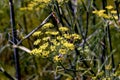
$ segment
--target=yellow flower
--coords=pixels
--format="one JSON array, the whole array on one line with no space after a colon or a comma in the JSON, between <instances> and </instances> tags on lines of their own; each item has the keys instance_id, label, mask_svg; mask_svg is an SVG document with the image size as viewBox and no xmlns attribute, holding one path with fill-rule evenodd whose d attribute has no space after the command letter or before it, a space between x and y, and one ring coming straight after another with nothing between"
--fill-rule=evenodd
<instances>
[{"instance_id":1,"label":"yellow flower","mask_svg":"<svg viewBox=\"0 0 120 80\"><path fill-rule=\"evenodd\" d=\"M75 48L74 44L66 42L67 43L63 43L63 47L64 46L69 49L72 50L74 50L74 46Z\"/></svg>"},{"instance_id":2,"label":"yellow flower","mask_svg":"<svg viewBox=\"0 0 120 80\"><path fill-rule=\"evenodd\" d=\"M51 1L49 0L33 0L33 2L42 3L49 3Z\"/></svg>"},{"instance_id":3,"label":"yellow flower","mask_svg":"<svg viewBox=\"0 0 120 80\"><path fill-rule=\"evenodd\" d=\"M109 10L113 9L113 6L109 5L110 6L106 6L106 9L110 9Z\"/></svg>"},{"instance_id":4,"label":"yellow flower","mask_svg":"<svg viewBox=\"0 0 120 80\"><path fill-rule=\"evenodd\" d=\"M51 41L55 46L59 46L61 44L55 40L57 39L52 39Z\"/></svg>"},{"instance_id":5,"label":"yellow flower","mask_svg":"<svg viewBox=\"0 0 120 80\"><path fill-rule=\"evenodd\" d=\"M106 14L102 14L104 15L101 15L101 17L109 19L111 17Z\"/></svg>"},{"instance_id":6,"label":"yellow flower","mask_svg":"<svg viewBox=\"0 0 120 80\"><path fill-rule=\"evenodd\" d=\"M59 53L64 55L65 54L67 53L67 50L64 48L60 49L59 48Z\"/></svg>"},{"instance_id":7,"label":"yellow flower","mask_svg":"<svg viewBox=\"0 0 120 80\"><path fill-rule=\"evenodd\" d=\"M36 53L38 49L34 49L29 53L34 54Z\"/></svg>"},{"instance_id":8,"label":"yellow flower","mask_svg":"<svg viewBox=\"0 0 120 80\"><path fill-rule=\"evenodd\" d=\"M27 7L27 10L32 11L33 9L33 7Z\"/></svg>"},{"instance_id":9,"label":"yellow flower","mask_svg":"<svg viewBox=\"0 0 120 80\"><path fill-rule=\"evenodd\" d=\"M60 27L59 30L63 32L70 30L66 27Z\"/></svg>"},{"instance_id":10,"label":"yellow flower","mask_svg":"<svg viewBox=\"0 0 120 80\"><path fill-rule=\"evenodd\" d=\"M49 37L45 37L41 40L47 41L51 38Z\"/></svg>"},{"instance_id":11,"label":"yellow flower","mask_svg":"<svg viewBox=\"0 0 120 80\"><path fill-rule=\"evenodd\" d=\"M57 40L63 40L63 37L59 36L57 36Z\"/></svg>"},{"instance_id":12,"label":"yellow flower","mask_svg":"<svg viewBox=\"0 0 120 80\"><path fill-rule=\"evenodd\" d=\"M56 39L52 39L51 41L53 44L57 44L57 43Z\"/></svg>"},{"instance_id":13,"label":"yellow flower","mask_svg":"<svg viewBox=\"0 0 120 80\"><path fill-rule=\"evenodd\" d=\"M51 0L42 0L46 3L47 3Z\"/></svg>"},{"instance_id":14,"label":"yellow flower","mask_svg":"<svg viewBox=\"0 0 120 80\"><path fill-rule=\"evenodd\" d=\"M41 48L39 49L43 49L43 50L47 48L49 44L48 43L47 41L46 43L45 43L39 47Z\"/></svg>"},{"instance_id":15,"label":"yellow flower","mask_svg":"<svg viewBox=\"0 0 120 80\"><path fill-rule=\"evenodd\" d=\"M41 41L42 40L38 39L34 42L34 45L38 45Z\"/></svg>"},{"instance_id":16,"label":"yellow flower","mask_svg":"<svg viewBox=\"0 0 120 80\"><path fill-rule=\"evenodd\" d=\"M118 12L116 10L112 10L111 12L112 14L116 14Z\"/></svg>"},{"instance_id":17,"label":"yellow flower","mask_svg":"<svg viewBox=\"0 0 120 80\"><path fill-rule=\"evenodd\" d=\"M53 35L58 35L60 33L58 31L54 31L49 34Z\"/></svg>"},{"instance_id":18,"label":"yellow flower","mask_svg":"<svg viewBox=\"0 0 120 80\"><path fill-rule=\"evenodd\" d=\"M27 7L23 7L19 9L22 11L27 10Z\"/></svg>"},{"instance_id":19,"label":"yellow flower","mask_svg":"<svg viewBox=\"0 0 120 80\"><path fill-rule=\"evenodd\" d=\"M31 2L29 5L28 3L28 7L34 7L36 4L37 3Z\"/></svg>"},{"instance_id":20,"label":"yellow flower","mask_svg":"<svg viewBox=\"0 0 120 80\"><path fill-rule=\"evenodd\" d=\"M98 10L100 11L97 10L92 12L100 17L108 18L108 15L104 13L106 11L104 10Z\"/></svg>"},{"instance_id":21,"label":"yellow flower","mask_svg":"<svg viewBox=\"0 0 120 80\"><path fill-rule=\"evenodd\" d=\"M50 46L50 50L52 51L56 51L56 46Z\"/></svg>"},{"instance_id":22,"label":"yellow flower","mask_svg":"<svg viewBox=\"0 0 120 80\"><path fill-rule=\"evenodd\" d=\"M114 19L118 20L118 16L114 16L113 15Z\"/></svg>"},{"instance_id":23,"label":"yellow flower","mask_svg":"<svg viewBox=\"0 0 120 80\"><path fill-rule=\"evenodd\" d=\"M42 28L42 29L46 29L54 27L55 26L51 23L47 23L43 25Z\"/></svg>"},{"instance_id":24,"label":"yellow flower","mask_svg":"<svg viewBox=\"0 0 120 80\"><path fill-rule=\"evenodd\" d=\"M33 33L32 36L39 36L43 33L41 31L37 31Z\"/></svg>"},{"instance_id":25,"label":"yellow flower","mask_svg":"<svg viewBox=\"0 0 120 80\"><path fill-rule=\"evenodd\" d=\"M57 62L62 60L63 59L59 56L57 55L52 59Z\"/></svg>"},{"instance_id":26,"label":"yellow flower","mask_svg":"<svg viewBox=\"0 0 120 80\"><path fill-rule=\"evenodd\" d=\"M42 49L36 49L36 48L32 50L31 53L31 54L38 55L42 53Z\"/></svg>"},{"instance_id":27,"label":"yellow flower","mask_svg":"<svg viewBox=\"0 0 120 80\"><path fill-rule=\"evenodd\" d=\"M20 9L23 10L31 10L29 11L34 10L35 7L35 10L39 10L39 8L43 8L51 1L49 0L33 0L27 5L28 6L24 8L24 7Z\"/></svg>"},{"instance_id":28,"label":"yellow flower","mask_svg":"<svg viewBox=\"0 0 120 80\"><path fill-rule=\"evenodd\" d=\"M106 11L104 10L96 10L91 13L93 13L99 15L104 13Z\"/></svg>"},{"instance_id":29,"label":"yellow flower","mask_svg":"<svg viewBox=\"0 0 120 80\"><path fill-rule=\"evenodd\" d=\"M48 51L43 51L42 54L43 57L48 57L49 53L51 52Z\"/></svg>"},{"instance_id":30,"label":"yellow flower","mask_svg":"<svg viewBox=\"0 0 120 80\"><path fill-rule=\"evenodd\" d=\"M99 9L98 14L103 13L106 11L104 10L100 10Z\"/></svg>"},{"instance_id":31,"label":"yellow flower","mask_svg":"<svg viewBox=\"0 0 120 80\"><path fill-rule=\"evenodd\" d=\"M68 41L64 39L64 40L59 41L61 42L61 44L68 43Z\"/></svg>"},{"instance_id":32,"label":"yellow flower","mask_svg":"<svg viewBox=\"0 0 120 80\"><path fill-rule=\"evenodd\" d=\"M66 39L70 39L72 37L68 34L63 34L63 35Z\"/></svg>"},{"instance_id":33,"label":"yellow flower","mask_svg":"<svg viewBox=\"0 0 120 80\"><path fill-rule=\"evenodd\" d=\"M97 14L98 16L103 17L105 10L99 10Z\"/></svg>"},{"instance_id":34,"label":"yellow flower","mask_svg":"<svg viewBox=\"0 0 120 80\"><path fill-rule=\"evenodd\" d=\"M92 13L97 14L98 12L98 10L94 10L96 11L92 11Z\"/></svg>"},{"instance_id":35,"label":"yellow flower","mask_svg":"<svg viewBox=\"0 0 120 80\"><path fill-rule=\"evenodd\" d=\"M45 34L54 35L58 35L60 33L57 31L48 31L46 32L45 33Z\"/></svg>"},{"instance_id":36,"label":"yellow flower","mask_svg":"<svg viewBox=\"0 0 120 80\"><path fill-rule=\"evenodd\" d=\"M75 33L71 35L74 39L75 40L81 39L79 38L81 37L77 34Z\"/></svg>"}]
</instances>

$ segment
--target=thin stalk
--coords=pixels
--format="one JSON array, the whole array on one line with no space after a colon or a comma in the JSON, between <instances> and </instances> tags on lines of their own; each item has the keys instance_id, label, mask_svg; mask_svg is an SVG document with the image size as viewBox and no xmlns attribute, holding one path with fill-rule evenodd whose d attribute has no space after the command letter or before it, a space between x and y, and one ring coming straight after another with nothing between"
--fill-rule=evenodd
<instances>
[{"instance_id":1,"label":"thin stalk","mask_svg":"<svg viewBox=\"0 0 120 80\"><path fill-rule=\"evenodd\" d=\"M86 14L87 18L86 19L86 27L85 38L84 36L85 39L86 40L88 32L89 19L89 12L87 10ZM85 42L86 42L87 41L85 41Z\"/></svg>"},{"instance_id":2,"label":"thin stalk","mask_svg":"<svg viewBox=\"0 0 120 80\"><path fill-rule=\"evenodd\" d=\"M105 40L106 36L104 36L103 39L102 43L103 41L102 50L101 60L102 64L104 63L106 51L107 47L106 49L106 38ZM102 6L105 11L107 9L105 8L107 5L107 1L106 0L102 0ZM103 70L105 70L105 66L103 66ZM106 30L103 31L106 33Z\"/></svg>"},{"instance_id":3,"label":"thin stalk","mask_svg":"<svg viewBox=\"0 0 120 80\"><path fill-rule=\"evenodd\" d=\"M108 33L108 37L109 41L110 52L112 52L113 48L112 50L112 46L111 35L109 25L108 25L107 29ZM112 67L114 70L115 66L114 59L113 53L111 57L112 61Z\"/></svg>"},{"instance_id":4,"label":"thin stalk","mask_svg":"<svg viewBox=\"0 0 120 80\"><path fill-rule=\"evenodd\" d=\"M86 44L86 40L88 33L89 20L89 14L90 4L91 0L88 0L88 6L86 8L86 25L84 38L84 43L85 44ZM83 50L84 48L85 45L84 45L83 46Z\"/></svg>"},{"instance_id":5,"label":"thin stalk","mask_svg":"<svg viewBox=\"0 0 120 80\"><path fill-rule=\"evenodd\" d=\"M102 54L100 58L101 58L102 65L104 63L106 50L106 40L104 35L103 41L101 42L103 42L102 47ZM105 70L105 66L103 66L103 70Z\"/></svg>"},{"instance_id":6,"label":"thin stalk","mask_svg":"<svg viewBox=\"0 0 120 80\"><path fill-rule=\"evenodd\" d=\"M82 37L83 40L84 38L84 34L82 22L83 21L82 18L81 13L78 19L77 17L77 19L78 25L80 29L80 33ZM80 10L79 11L80 13Z\"/></svg>"},{"instance_id":7,"label":"thin stalk","mask_svg":"<svg viewBox=\"0 0 120 80\"><path fill-rule=\"evenodd\" d=\"M10 10L10 18L12 31L12 40L14 44L17 44L17 34L16 30L15 21L14 9L13 0L9 0ZM14 48L14 57L15 61L16 73L16 78L19 80L21 80L20 68L19 61L19 56L18 49L16 48Z\"/></svg>"},{"instance_id":8,"label":"thin stalk","mask_svg":"<svg viewBox=\"0 0 120 80\"><path fill-rule=\"evenodd\" d=\"M94 13L92 16L93 16L93 20L92 22L94 29L95 27L96 21L96 17ZM96 67L96 63L98 62L95 61L96 57L94 55L94 61L93 59L94 67ZM96 6L95 0L93 0L92 6L93 5L95 8ZM93 8L93 10L94 10L94 9Z\"/></svg>"},{"instance_id":9,"label":"thin stalk","mask_svg":"<svg viewBox=\"0 0 120 80\"><path fill-rule=\"evenodd\" d=\"M109 25L109 23L106 28L106 29L108 36L108 41L110 49L110 51L111 53L113 49L112 48L111 35ZM112 61L112 68L115 68L114 58L113 53L111 57ZM104 10L106 5L107 7L107 1L105 0L103 0L103 8ZM116 1L116 6L118 6L117 2ZM107 10L106 9L106 11L107 11ZM117 12L118 12L118 11L117 10Z\"/></svg>"},{"instance_id":10,"label":"thin stalk","mask_svg":"<svg viewBox=\"0 0 120 80\"><path fill-rule=\"evenodd\" d=\"M92 20L94 27L96 23L96 18L94 13L93 15L93 22ZM95 0L93 0L93 6L96 7ZM93 8L93 10L94 10L94 9Z\"/></svg>"}]
</instances>

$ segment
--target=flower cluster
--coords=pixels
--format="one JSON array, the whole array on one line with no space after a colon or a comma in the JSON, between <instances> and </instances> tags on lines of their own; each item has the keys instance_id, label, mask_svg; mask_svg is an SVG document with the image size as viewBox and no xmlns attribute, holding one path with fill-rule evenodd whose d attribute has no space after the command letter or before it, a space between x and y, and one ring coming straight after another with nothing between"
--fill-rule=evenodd
<instances>
[{"instance_id":1,"label":"flower cluster","mask_svg":"<svg viewBox=\"0 0 120 80\"><path fill-rule=\"evenodd\" d=\"M113 9L113 6L109 5L110 6L106 6L107 12L108 10L108 15L106 11L106 10L96 10L92 12L100 17L102 17L108 19L113 19L117 20L118 18L119 17L115 15L117 15L117 11Z\"/></svg>"},{"instance_id":2,"label":"flower cluster","mask_svg":"<svg viewBox=\"0 0 120 80\"><path fill-rule=\"evenodd\" d=\"M57 29L55 28L53 24L49 23L45 23L47 24L44 24L40 30L41 31L37 31L33 34L33 38L34 37L38 38L34 41L33 45L34 43L35 47L31 52L31 54L40 56L44 58L49 57L53 59L53 60L57 62L63 60L65 55L71 54L69 53L72 51L74 51L76 42L80 41L81 38L80 35L79 35L75 33L70 33L70 31L68 27L60 27Z\"/></svg>"},{"instance_id":3,"label":"flower cluster","mask_svg":"<svg viewBox=\"0 0 120 80\"><path fill-rule=\"evenodd\" d=\"M50 1L51 0L34 0L30 2L27 6L28 7L23 7L19 9L22 10L27 10L31 11L35 9L36 10L38 10L45 7Z\"/></svg>"}]
</instances>

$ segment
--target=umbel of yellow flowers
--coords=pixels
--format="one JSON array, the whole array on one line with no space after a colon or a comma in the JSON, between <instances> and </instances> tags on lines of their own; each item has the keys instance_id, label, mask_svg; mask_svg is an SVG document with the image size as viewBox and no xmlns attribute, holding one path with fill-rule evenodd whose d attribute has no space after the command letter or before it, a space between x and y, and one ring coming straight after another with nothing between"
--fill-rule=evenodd
<instances>
[{"instance_id":1,"label":"umbel of yellow flowers","mask_svg":"<svg viewBox=\"0 0 120 80\"><path fill-rule=\"evenodd\" d=\"M27 10L31 11L35 9L36 10L38 10L45 7L51 0L33 0L26 6L28 7L23 7L19 9L22 10Z\"/></svg>"},{"instance_id":2,"label":"umbel of yellow flowers","mask_svg":"<svg viewBox=\"0 0 120 80\"><path fill-rule=\"evenodd\" d=\"M47 24L44 24L40 30L35 32L32 36L38 38L34 41L33 45L34 43L35 47L31 52L31 54L38 56L40 56L44 58L48 58L49 57L53 59L54 61L59 62L57 61L62 61L64 58L64 56L70 54L71 51L74 51L75 47L75 44L78 40L79 42L81 38L78 34L74 33L70 33L70 31L68 27L59 27L59 30L56 29L53 24L49 23L45 23Z\"/></svg>"},{"instance_id":3,"label":"umbel of yellow flowers","mask_svg":"<svg viewBox=\"0 0 120 80\"><path fill-rule=\"evenodd\" d=\"M108 13L106 13L106 10L97 10L93 11L93 14L95 14L100 17L108 19L113 19L118 20L117 11L113 9L113 6L109 5L110 6L106 6L106 8L108 11Z\"/></svg>"},{"instance_id":4,"label":"umbel of yellow flowers","mask_svg":"<svg viewBox=\"0 0 120 80\"><path fill-rule=\"evenodd\" d=\"M34 0L30 1L26 7L19 8L21 9L19 10L26 11L24 10L33 11L34 10L39 11L39 10L44 8L53 0ZM56 0L58 3L67 2L69 0Z\"/></svg>"}]
</instances>

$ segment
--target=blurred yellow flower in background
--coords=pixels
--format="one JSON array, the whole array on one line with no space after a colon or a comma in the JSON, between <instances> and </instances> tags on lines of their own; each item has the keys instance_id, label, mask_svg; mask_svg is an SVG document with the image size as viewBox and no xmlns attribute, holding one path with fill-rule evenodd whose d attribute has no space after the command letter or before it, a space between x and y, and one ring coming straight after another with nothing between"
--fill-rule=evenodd
<instances>
[{"instance_id":1,"label":"blurred yellow flower in background","mask_svg":"<svg viewBox=\"0 0 120 80\"><path fill-rule=\"evenodd\" d=\"M113 9L113 6L109 5L105 7L107 8L105 9L111 10L109 9Z\"/></svg>"}]
</instances>

